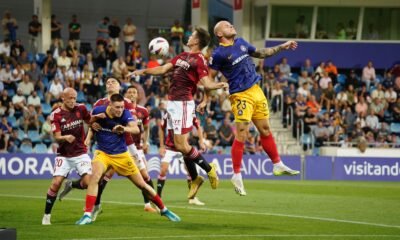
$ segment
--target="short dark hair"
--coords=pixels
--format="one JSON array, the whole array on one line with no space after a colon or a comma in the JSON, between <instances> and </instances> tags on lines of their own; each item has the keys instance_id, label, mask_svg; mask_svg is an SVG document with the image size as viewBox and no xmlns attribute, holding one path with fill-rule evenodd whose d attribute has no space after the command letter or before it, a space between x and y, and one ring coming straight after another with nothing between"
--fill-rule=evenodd
<instances>
[{"instance_id":1,"label":"short dark hair","mask_svg":"<svg viewBox=\"0 0 400 240\"><path fill-rule=\"evenodd\" d=\"M126 90L130 89L134 89L138 91L138 88L136 86L132 85L126 88L128 89Z\"/></svg>"},{"instance_id":2,"label":"short dark hair","mask_svg":"<svg viewBox=\"0 0 400 240\"><path fill-rule=\"evenodd\" d=\"M199 39L199 47L202 49L208 45L210 41L210 37L209 33L205 29L198 27L196 28L195 29L197 38Z\"/></svg>"},{"instance_id":3,"label":"short dark hair","mask_svg":"<svg viewBox=\"0 0 400 240\"><path fill-rule=\"evenodd\" d=\"M113 102L123 102L124 100L124 98L121 94L117 93L112 95L111 94L110 101Z\"/></svg>"}]
</instances>

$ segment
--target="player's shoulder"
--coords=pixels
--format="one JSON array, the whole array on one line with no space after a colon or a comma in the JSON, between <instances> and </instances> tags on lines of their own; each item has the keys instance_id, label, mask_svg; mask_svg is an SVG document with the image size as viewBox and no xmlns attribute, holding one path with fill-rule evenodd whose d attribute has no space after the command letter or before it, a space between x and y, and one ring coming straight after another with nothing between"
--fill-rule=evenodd
<instances>
[{"instance_id":1,"label":"player's shoulder","mask_svg":"<svg viewBox=\"0 0 400 240\"><path fill-rule=\"evenodd\" d=\"M95 107L99 106L104 105L108 102L108 99L106 98L102 98L98 100L94 103L93 107L94 106Z\"/></svg>"},{"instance_id":2,"label":"player's shoulder","mask_svg":"<svg viewBox=\"0 0 400 240\"><path fill-rule=\"evenodd\" d=\"M106 112L107 106L105 105L102 105L94 107L92 111L94 115L95 114L102 113L102 112Z\"/></svg>"},{"instance_id":3,"label":"player's shoulder","mask_svg":"<svg viewBox=\"0 0 400 240\"><path fill-rule=\"evenodd\" d=\"M148 113L148 109L145 107L140 105L136 105L136 111L144 112Z\"/></svg>"},{"instance_id":4,"label":"player's shoulder","mask_svg":"<svg viewBox=\"0 0 400 240\"><path fill-rule=\"evenodd\" d=\"M80 110L87 110L87 108L85 104L79 103L75 105L76 108Z\"/></svg>"},{"instance_id":5,"label":"player's shoulder","mask_svg":"<svg viewBox=\"0 0 400 240\"><path fill-rule=\"evenodd\" d=\"M51 121L52 121L57 118L57 117L61 115L61 107L57 107L51 112L50 117Z\"/></svg>"},{"instance_id":6,"label":"player's shoulder","mask_svg":"<svg viewBox=\"0 0 400 240\"><path fill-rule=\"evenodd\" d=\"M124 105L125 109L133 109L134 107L131 101L132 100L127 99L129 98L124 98Z\"/></svg>"}]
</instances>

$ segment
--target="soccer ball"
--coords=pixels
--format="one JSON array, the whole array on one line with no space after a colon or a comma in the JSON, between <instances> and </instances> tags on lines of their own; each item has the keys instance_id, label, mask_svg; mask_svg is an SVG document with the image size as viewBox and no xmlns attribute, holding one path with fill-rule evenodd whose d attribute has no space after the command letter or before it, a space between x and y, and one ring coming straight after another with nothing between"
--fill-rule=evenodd
<instances>
[{"instance_id":1,"label":"soccer ball","mask_svg":"<svg viewBox=\"0 0 400 240\"><path fill-rule=\"evenodd\" d=\"M149 46L149 50L151 54L164 56L168 54L169 48L169 44L167 40L161 37L157 37L150 41Z\"/></svg>"}]
</instances>

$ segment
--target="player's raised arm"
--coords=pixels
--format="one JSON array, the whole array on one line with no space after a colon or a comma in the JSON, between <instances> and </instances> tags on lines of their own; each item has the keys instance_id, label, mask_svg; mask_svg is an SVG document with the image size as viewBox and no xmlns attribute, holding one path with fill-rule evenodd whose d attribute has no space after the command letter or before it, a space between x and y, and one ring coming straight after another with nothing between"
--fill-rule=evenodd
<instances>
[{"instance_id":1,"label":"player's raised arm","mask_svg":"<svg viewBox=\"0 0 400 240\"><path fill-rule=\"evenodd\" d=\"M149 74L150 75L162 75L169 71L173 66L171 63L164 64L164 65L152 68L149 68L137 70L129 74L129 76L136 76Z\"/></svg>"},{"instance_id":2,"label":"player's raised arm","mask_svg":"<svg viewBox=\"0 0 400 240\"><path fill-rule=\"evenodd\" d=\"M256 49L254 52L250 53L251 56L256 58L260 58L262 59L268 57L270 57L278 53L283 50L290 50L288 49L295 50L297 47L297 42L292 40L291 40L279 45L273 47Z\"/></svg>"}]
</instances>

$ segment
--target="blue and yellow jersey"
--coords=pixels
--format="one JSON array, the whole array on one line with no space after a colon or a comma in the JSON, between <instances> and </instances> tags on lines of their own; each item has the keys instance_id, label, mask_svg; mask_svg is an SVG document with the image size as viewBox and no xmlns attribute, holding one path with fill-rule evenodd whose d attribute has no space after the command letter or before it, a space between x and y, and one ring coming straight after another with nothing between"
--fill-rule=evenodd
<instances>
[{"instance_id":1,"label":"blue and yellow jersey","mask_svg":"<svg viewBox=\"0 0 400 240\"><path fill-rule=\"evenodd\" d=\"M107 117L106 118L97 120L101 127L102 127L100 131L95 132L95 138L97 142L97 149L102 151L108 154L118 154L123 153L127 151L127 147L125 139L123 134L117 134L112 132L112 129L117 125L121 125L126 126L130 122L135 120L129 110L124 109L121 117L111 118L109 114L107 114L107 106L101 106L93 108L92 115L96 115L100 113L105 113Z\"/></svg>"},{"instance_id":2,"label":"blue and yellow jersey","mask_svg":"<svg viewBox=\"0 0 400 240\"><path fill-rule=\"evenodd\" d=\"M225 45L221 44L214 50L212 56L209 61L209 66L213 69L219 71L227 78L229 85L229 90L231 94L244 91L248 89L258 82L262 77L256 73L255 66L250 55L257 49L241 38L235 39L233 44L229 45Z\"/></svg>"}]
</instances>

